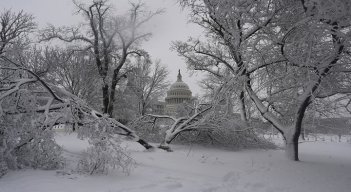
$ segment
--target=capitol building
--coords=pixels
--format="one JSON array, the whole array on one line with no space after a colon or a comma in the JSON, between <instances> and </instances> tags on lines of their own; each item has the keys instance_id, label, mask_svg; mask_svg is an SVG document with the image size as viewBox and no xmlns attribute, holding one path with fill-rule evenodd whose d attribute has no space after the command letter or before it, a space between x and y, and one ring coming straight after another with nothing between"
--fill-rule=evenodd
<instances>
[{"instance_id":1,"label":"capitol building","mask_svg":"<svg viewBox=\"0 0 351 192\"><path fill-rule=\"evenodd\" d=\"M167 92L167 96L165 99L165 114L171 115L175 115L176 117L178 106L184 103L190 103L192 99L192 93L189 87L186 83L182 81L182 76L179 69L177 79L177 81L171 85L170 89Z\"/></svg>"},{"instance_id":2,"label":"capitol building","mask_svg":"<svg viewBox=\"0 0 351 192\"><path fill-rule=\"evenodd\" d=\"M167 95L165 99L165 102L160 102L153 107L154 108L153 112L157 114L164 114L174 116L178 116L179 108L182 107L182 104L187 103L191 104L193 102L192 91L190 90L188 85L182 80L182 76L179 69L177 77L177 81L172 84L170 88L167 92Z\"/></svg>"}]
</instances>

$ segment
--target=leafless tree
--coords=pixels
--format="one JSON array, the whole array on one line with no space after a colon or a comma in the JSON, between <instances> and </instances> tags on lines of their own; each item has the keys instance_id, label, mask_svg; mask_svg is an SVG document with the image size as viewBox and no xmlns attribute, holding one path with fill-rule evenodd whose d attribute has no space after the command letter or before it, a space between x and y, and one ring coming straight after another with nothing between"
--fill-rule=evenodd
<instances>
[{"instance_id":1,"label":"leafless tree","mask_svg":"<svg viewBox=\"0 0 351 192\"><path fill-rule=\"evenodd\" d=\"M136 96L138 101L138 113L142 116L146 114L146 110L151 107L152 102L157 102L164 93L164 90L168 87L169 83L168 84L167 79L168 72L166 68L160 64L160 61L156 61L154 64L150 61L140 58L137 62L132 73L130 75L131 78L127 81L132 81L129 84L130 88Z\"/></svg>"},{"instance_id":2,"label":"leafless tree","mask_svg":"<svg viewBox=\"0 0 351 192\"><path fill-rule=\"evenodd\" d=\"M29 33L35 29L36 25L33 20L34 20L32 15L28 14L27 14L22 11L15 13L10 10L4 10L4 11L0 13L0 55L3 55L5 53L9 46L13 45L20 38L24 35Z\"/></svg>"},{"instance_id":3,"label":"leafless tree","mask_svg":"<svg viewBox=\"0 0 351 192\"><path fill-rule=\"evenodd\" d=\"M127 71L123 69L128 62L128 58L133 55L142 55L146 53L138 47L140 43L148 39L152 35L149 33L145 33L140 30L153 16L160 13L160 11L154 12L148 12L144 10L143 4L137 4L131 3L131 8L128 16L122 17L112 17L112 8L106 0L98 0L87 5L73 1L80 14L84 17L85 21L84 25L75 27L64 27L58 28L51 26L43 31L42 41L48 41L54 39L58 39L70 43L76 42L85 44L80 49L89 50L94 57L96 66L100 77L102 81L102 94L103 112L112 116L114 107L115 95L116 86L121 78L125 77Z\"/></svg>"},{"instance_id":4,"label":"leafless tree","mask_svg":"<svg viewBox=\"0 0 351 192\"><path fill-rule=\"evenodd\" d=\"M247 94L251 99L262 116L266 119L284 136L286 143L286 150L288 158L295 161L299 160L298 155L298 141L301 131L302 123L306 110L316 98L326 98L337 94L350 92L350 88L347 83L349 78L349 37L349 14L347 10L350 6L346 1L329 1L325 4L318 0L313 3L302 1L272 1L268 0L244 2L224 0L218 1L205 0L201 1L184 1L192 6L202 5L207 16L200 20L206 28L213 29L219 31L214 33L219 40L219 44L224 45L237 64L232 68L235 72L228 83L242 84ZM199 44L191 44L189 50L193 49L203 55L213 54L214 61L223 65L230 70L231 66L222 61L223 53L201 48L206 46ZM207 19L214 22L217 28L208 25ZM212 69L218 66L211 64Z\"/></svg>"},{"instance_id":5,"label":"leafless tree","mask_svg":"<svg viewBox=\"0 0 351 192\"><path fill-rule=\"evenodd\" d=\"M325 12L331 7L335 11L339 9L339 6L344 7L349 6L341 1L336 1L327 6L319 3L312 5L302 2L287 3L285 5L287 9L281 16L282 21L286 26L281 23L283 29L274 33L274 29L270 30L272 41L277 42L277 46L269 46L272 52L267 51L268 55L278 55L288 61L278 65L262 63L250 70L250 77L252 80L260 77L260 85L264 84L267 95L263 97L259 94L262 87L258 86L255 90L252 85L245 83L246 89L251 98L263 116L275 126L282 134L286 141L286 150L289 159L295 160L299 160L298 153L298 140L301 133L303 120L306 111L315 98L325 98L337 94L350 92L350 87L346 84L349 65L347 64L350 58L346 51L350 48L347 45L349 40L347 37L349 25L345 25L347 11L342 12L338 17L332 18L336 15L330 15ZM256 45L259 47L265 49L267 44ZM259 72L266 74L262 76L256 76L254 73L258 74ZM317 12L311 14L312 9Z\"/></svg>"}]
</instances>

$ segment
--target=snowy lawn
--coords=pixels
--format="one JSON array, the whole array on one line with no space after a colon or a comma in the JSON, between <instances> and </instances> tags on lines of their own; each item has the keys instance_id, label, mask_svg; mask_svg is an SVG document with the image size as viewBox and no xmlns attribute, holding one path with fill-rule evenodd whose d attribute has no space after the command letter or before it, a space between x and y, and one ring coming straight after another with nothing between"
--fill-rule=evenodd
<instances>
[{"instance_id":1,"label":"snowy lawn","mask_svg":"<svg viewBox=\"0 0 351 192\"><path fill-rule=\"evenodd\" d=\"M75 134L70 135L59 133L56 140L64 147L67 160L67 166L64 170L54 171L32 170L11 171L0 180L0 192L103 192L156 192L177 191L181 192L188 191L195 192L199 191L210 192L275 192L292 192L296 191L305 192L351 192L351 144L346 143L316 142L307 142L300 145L301 162L291 162L286 159L282 150L257 150L233 151L195 146L171 145L175 152L166 152L158 149L152 152L145 151L142 147L135 143L127 142L132 156L137 162L137 166L128 176L118 171L113 171L106 175L99 175L91 176L74 173L69 171L74 165L80 154L87 146L86 142L76 139Z\"/></svg>"}]
</instances>

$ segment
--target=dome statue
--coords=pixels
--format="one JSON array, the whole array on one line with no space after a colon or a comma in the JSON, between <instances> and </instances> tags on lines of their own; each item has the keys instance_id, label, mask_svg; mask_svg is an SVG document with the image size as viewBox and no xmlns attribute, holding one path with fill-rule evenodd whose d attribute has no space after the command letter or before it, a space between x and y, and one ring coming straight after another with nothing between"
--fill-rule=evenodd
<instances>
[{"instance_id":1,"label":"dome statue","mask_svg":"<svg viewBox=\"0 0 351 192\"><path fill-rule=\"evenodd\" d=\"M165 110L166 114L175 115L176 115L178 106L184 103L184 102L188 103L191 102L192 97L192 93L189 87L186 83L182 81L182 76L179 69L177 79L177 81L171 85L170 89L167 92L167 96L165 99L166 103L166 107Z\"/></svg>"}]
</instances>

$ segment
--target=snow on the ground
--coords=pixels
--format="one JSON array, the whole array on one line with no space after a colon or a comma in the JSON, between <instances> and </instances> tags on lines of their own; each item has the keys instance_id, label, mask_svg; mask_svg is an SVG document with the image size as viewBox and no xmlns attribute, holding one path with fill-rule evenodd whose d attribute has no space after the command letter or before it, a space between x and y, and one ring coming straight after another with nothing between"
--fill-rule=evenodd
<instances>
[{"instance_id":1,"label":"snow on the ground","mask_svg":"<svg viewBox=\"0 0 351 192\"><path fill-rule=\"evenodd\" d=\"M160 150L146 151L136 143L126 143L129 147L131 154L138 164L136 168L128 176L118 171L113 171L106 175L80 175L69 171L81 152L86 148L87 142L76 139L74 134L68 135L60 132L57 137L57 142L64 146L68 166L63 170L56 171L33 170L29 169L10 172L0 179L0 192L140 192L163 192L167 191L184 192L188 191L195 192L199 191L208 192L297 192L351 192L351 144L347 143L318 142L308 142L300 144L300 154L301 162L293 162L286 159L282 150L254 150L234 151L196 146L172 145L174 152L167 152Z\"/></svg>"}]
</instances>

